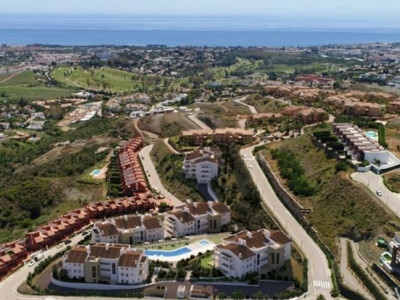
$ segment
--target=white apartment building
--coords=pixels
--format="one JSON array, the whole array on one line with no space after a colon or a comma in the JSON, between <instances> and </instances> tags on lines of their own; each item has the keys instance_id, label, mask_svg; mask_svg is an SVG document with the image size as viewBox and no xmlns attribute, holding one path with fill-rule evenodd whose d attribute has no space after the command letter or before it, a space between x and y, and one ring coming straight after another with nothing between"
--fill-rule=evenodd
<instances>
[{"instance_id":1,"label":"white apartment building","mask_svg":"<svg viewBox=\"0 0 400 300\"><path fill-rule=\"evenodd\" d=\"M174 210L165 214L164 223L165 236L173 236L177 237L181 236L202 234L207 233L215 233L221 231L222 226L229 224L231 221L231 211L229 207L223 203L213 202L212 201L199 203L196 202L190 205L184 205L179 207L175 207Z\"/></svg>"},{"instance_id":2,"label":"white apartment building","mask_svg":"<svg viewBox=\"0 0 400 300\"><path fill-rule=\"evenodd\" d=\"M114 243L133 244L142 243L148 241L156 241L164 238L164 230L160 220L156 217L149 215L126 215L119 217L109 219L103 222L96 223L92 231L92 238L94 243Z\"/></svg>"},{"instance_id":3,"label":"white apartment building","mask_svg":"<svg viewBox=\"0 0 400 300\"><path fill-rule=\"evenodd\" d=\"M219 164L221 157L221 152L217 148L209 147L204 147L188 154L186 156L183 167L185 173L185 177L189 179L197 179L197 183L208 183L214 178L218 176L218 170Z\"/></svg>"},{"instance_id":4,"label":"white apartment building","mask_svg":"<svg viewBox=\"0 0 400 300\"><path fill-rule=\"evenodd\" d=\"M132 250L129 245L113 244L98 244L90 246L78 246L65 254L63 258L63 267L67 272L69 278L84 278L86 283L96 283L105 281L114 284L137 284L145 281L149 272L148 260L143 251Z\"/></svg>"},{"instance_id":5,"label":"white apartment building","mask_svg":"<svg viewBox=\"0 0 400 300\"><path fill-rule=\"evenodd\" d=\"M243 231L223 239L222 244L216 246L214 253L214 266L218 269L227 277L241 277L248 273L253 272L265 273L270 270L279 268L291 257L291 239L280 231L273 231L261 229L253 232L247 231Z\"/></svg>"}]
</instances>

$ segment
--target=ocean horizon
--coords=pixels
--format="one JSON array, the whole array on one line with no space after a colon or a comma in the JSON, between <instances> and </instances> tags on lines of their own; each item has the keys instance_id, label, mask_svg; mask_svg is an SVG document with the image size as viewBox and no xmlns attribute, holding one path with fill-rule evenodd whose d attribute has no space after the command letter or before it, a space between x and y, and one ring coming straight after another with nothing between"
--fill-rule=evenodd
<instances>
[{"instance_id":1,"label":"ocean horizon","mask_svg":"<svg viewBox=\"0 0 400 300\"><path fill-rule=\"evenodd\" d=\"M339 22L331 20L283 19L265 16L248 17L244 16L217 17L181 16L97 16L83 15L79 16L47 15L40 16L24 15L0 15L0 43L11 45L21 45L36 44L74 46L95 45L129 45L136 46L155 45L178 46L210 46L233 47L237 46L248 47L252 46L263 47L315 46L333 44L354 44L379 42L384 43L391 43L400 42L400 24L381 23L378 28L365 21L343 20Z\"/></svg>"}]
</instances>

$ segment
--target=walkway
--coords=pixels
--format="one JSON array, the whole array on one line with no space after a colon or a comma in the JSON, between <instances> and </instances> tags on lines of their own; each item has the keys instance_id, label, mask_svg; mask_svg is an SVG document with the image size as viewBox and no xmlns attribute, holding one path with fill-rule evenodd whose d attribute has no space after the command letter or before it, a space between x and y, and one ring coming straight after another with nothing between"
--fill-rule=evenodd
<instances>
[{"instance_id":1,"label":"walkway","mask_svg":"<svg viewBox=\"0 0 400 300\"><path fill-rule=\"evenodd\" d=\"M241 149L241 156L244 160L253 180L259 191L263 201L273 214L275 218L287 232L291 238L301 249L309 260L309 271L308 275L310 299L316 299L315 295L323 294L326 299L331 299L330 292L332 287L331 282L331 274L325 254L286 208L278 198L262 170L252 153L255 146Z\"/></svg>"},{"instance_id":2,"label":"walkway","mask_svg":"<svg viewBox=\"0 0 400 300\"><path fill-rule=\"evenodd\" d=\"M164 139L163 140L164 144L169 148L169 150L175 154L179 155L182 154L170 145L169 140L170 139L166 138Z\"/></svg>"},{"instance_id":3,"label":"walkway","mask_svg":"<svg viewBox=\"0 0 400 300\"><path fill-rule=\"evenodd\" d=\"M175 206L183 205L183 202L181 201L168 191L163 185L159 176L151 159L150 153L153 148L154 144L152 144L145 147L140 151L139 156L146 174L149 183L152 188L158 191L167 198L171 200Z\"/></svg>"},{"instance_id":4,"label":"walkway","mask_svg":"<svg viewBox=\"0 0 400 300\"><path fill-rule=\"evenodd\" d=\"M213 130L205 124L205 123L198 119L196 114L192 114L188 115L189 116L187 117L191 120L198 126L202 129L205 130Z\"/></svg>"},{"instance_id":5,"label":"walkway","mask_svg":"<svg viewBox=\"0 0 400 300\"><path fill-rule=\"evenodd\" d=\"M256 114L258 113L255 107L247 104L241 101L245 101L247 99L247 95L246 97L243 97L239 99L234 100L234 102L235 102L244 106L248 107L250 111L252 114Z\"/></svg>"},{"instance_id":6,"label":"walkway","mask_svg":"<svg viewBox=\"0 0 400 300\"><path fill-rule=\"evenodd\" d=\"M355 291L356 291L363 295L366 299L370 299L373 300L373 298L368 292L366 288L362 284L353 272L348 265L347 247L347 243L348 239L342 238L340 238L340 272L342 276L344 284L348 287Z\"/></svg>"}]
</instances>

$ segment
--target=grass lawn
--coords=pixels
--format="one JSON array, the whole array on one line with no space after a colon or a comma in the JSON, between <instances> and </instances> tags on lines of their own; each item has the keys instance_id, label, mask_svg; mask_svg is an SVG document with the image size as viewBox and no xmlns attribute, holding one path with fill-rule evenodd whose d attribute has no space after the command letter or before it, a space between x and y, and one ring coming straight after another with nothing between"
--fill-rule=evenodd
<instances>
[{"instance_id":1,"label":"grass lawn","mask_svg":"<svg viewBox=\"0 0 400 300\"><path fill-rule=\"evenodd\" d=\"M294 278L292 279L296 278L300 282L300 286L303 282L303 267L302 263L293 258L291 258L291 259L285 262L284 267L277 271L277 276L281 276L283 278L288 277L289 279Z\"/></svg>"},{"instance_id":2,"label":"grass lawn","mask_svg":"<svg viewBox=\"0 0 400 300\"><path fill-rule=\"evenodd\" d=\"M373 196L361 186L353 182L349 177L349 173L344 172L336 173L335 168L337 161L333 159L327 159L324 152L313 145L308 134L300 137L279 143L271 144L271 148L280 148L295 153L300 160L300 164L305 171L305 176L317 185L317 193L309 197L296 197L303 206L313 209L307 218L318 232L320 237L330 248L335 255L337 252L336 237L345 235L357 241L373 239L383 232L392 232L396 230L389 223L389 221L397 221L396 217L383 209ZM276 161L271 159L269 151L263 151L264 155L269 161L276 174L280 174Z\"/></svg>"},{"instance_id":3,"label":"grass lawn","mask_svg":"<svg viewBox=\"0 0 400 300\"><path fill-rule=\"evenodd\" d=\"M203 268L207 268L211 269L212 268L209 263L213 260L213 255L212 253L206 256L201 259L201 265Z\"/></svg>"},{"instance_id":4,"label":"grass lawn","mask_svg":"<svg viewBox=\"0 0 400 300\"><path fill-rule=\"evenodd\" d=\"M67 96L75 91L72 89L66 88L46 87L43 83L37 82L34 73L31 71L24 71L4 83L0 84L0 93L5 93L6 97L2 97L5 98L18 99L22 97L28 100L38 100L42 99L46 100L51 99L55 99Z\"/></svg>"}]
</instances>

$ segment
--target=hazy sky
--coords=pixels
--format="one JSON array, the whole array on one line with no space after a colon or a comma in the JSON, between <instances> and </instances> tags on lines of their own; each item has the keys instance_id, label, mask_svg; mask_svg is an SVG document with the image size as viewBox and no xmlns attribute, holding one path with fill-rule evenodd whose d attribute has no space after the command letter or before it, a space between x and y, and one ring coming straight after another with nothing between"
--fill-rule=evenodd
<instances>
[{"instance_id":1,"label":"hazy sky","mask_svg":"<svg viewBox=\"0 0 400 300\"><path fill-rule=\"evenodd\" d=\"M143 15L263 15L286 16L294 15L305 18L312 17L332 17L340 19L347 18L378 20L392 19L397 20L400 10L400 0L0 0L0 13L24 13L45 14L49 13L68 14L120 14Z\"/></svg>"}]
</instances>

